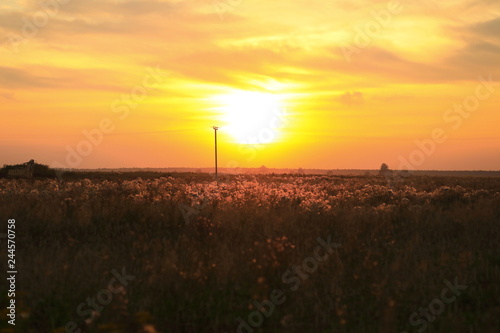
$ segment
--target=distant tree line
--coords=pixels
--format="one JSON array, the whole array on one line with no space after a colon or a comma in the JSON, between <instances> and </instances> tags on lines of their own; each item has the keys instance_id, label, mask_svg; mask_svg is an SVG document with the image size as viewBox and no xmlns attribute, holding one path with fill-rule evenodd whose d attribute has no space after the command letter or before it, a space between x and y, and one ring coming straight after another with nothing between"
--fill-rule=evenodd
<instances>
[{"instance_id":1,"label":"distant tree line","mask_svg":"<svg viewBox=\"0 0 500 333\"><path fill-rule=\"evenodd\" d=\"M48 166L49 165L40 164L35 162L34 165L34 176L37 177L54 177L56 176L55 171ZM0 177L7 177L9 172L9 170L22 168L26 166L28 162L27 163L11 165L5 164L0 170Z\"/></svg>"}]
</instances>

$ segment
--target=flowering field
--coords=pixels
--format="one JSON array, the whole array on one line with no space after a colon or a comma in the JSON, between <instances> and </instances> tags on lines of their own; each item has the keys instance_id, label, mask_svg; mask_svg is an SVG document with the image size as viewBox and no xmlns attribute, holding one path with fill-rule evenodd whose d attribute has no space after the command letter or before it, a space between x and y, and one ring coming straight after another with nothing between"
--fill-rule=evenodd
<instances>
[{"instance_id":1,"label":"flowering field","mask_svg":"<svg viewBox=\"0 0 500 333\"><path fill-rule=\"evenodd\" d=\"M149 174L135 179L122 175L100 175L74 176L62 184L55 180L22 180L0 179L0 215L3 220L15 219L18 278L16 294L16 329L1 319L1 332L388 332L498 332L500 323L500 178L412 177L389 183L382 177L356 177L285 175L233 176L217 185L210 175L174 174L167 176ZM7 318L7 296L2 293L2 318ZM7 257L6 246L1 246L2 259ZM2 290L7 289L7 282L2 278Z\"/></svg>"}]
</instances>

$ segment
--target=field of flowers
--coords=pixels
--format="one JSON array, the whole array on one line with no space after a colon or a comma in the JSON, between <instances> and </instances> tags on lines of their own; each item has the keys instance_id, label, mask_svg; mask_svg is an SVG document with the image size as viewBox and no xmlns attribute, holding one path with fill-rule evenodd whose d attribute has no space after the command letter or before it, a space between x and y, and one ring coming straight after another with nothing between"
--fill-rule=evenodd
<instances>
[{"instance_id":1,"label":"field of flowers","mask_svg":"<svg viewBox=\"0 0 500 333\"><path fill-rule=\"evenodd\" d=\"M148 174L138 178L116 174L72 176L64 182L50 179L29 180L0 179L0 217L5 223L1 232L5 233L7 219L16 219L17 278L16 301L16 327L7 324L7 294L2 291L0 332L60 333L65 332L286 332L498 332L500 322L500 178L408 177L395 182L377 176L235 175L217 184L209 174ZM7 261L5 239L0 239L2 263ZM8 290L6 279L1 279L1 290Z\"/></svg>"}]
</instances>

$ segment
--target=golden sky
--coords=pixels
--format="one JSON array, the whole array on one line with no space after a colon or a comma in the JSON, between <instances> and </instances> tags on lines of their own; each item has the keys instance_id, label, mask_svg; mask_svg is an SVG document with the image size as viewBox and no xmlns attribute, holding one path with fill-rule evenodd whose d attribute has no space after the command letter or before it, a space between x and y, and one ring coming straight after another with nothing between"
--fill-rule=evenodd
<instances>
[{"instance_id":1,"label":"golden sky","mask_svg":"<svg viewBox=\"0 0 500 333\"><path fill-rule=\"evenodd\" d=\"M272 1L254 0L13 0L0 3L0 164L24 162L30 159L53 166L84 168L115 167L206 167L213 165L213 126L219 126L219 166L299 168L343 168L377 169L383 161L394 169L475 169L496 170L500 168L500 65L500 0L405 0L401 1L355 0L276 0Z\"/></svg>"}]
</instances>

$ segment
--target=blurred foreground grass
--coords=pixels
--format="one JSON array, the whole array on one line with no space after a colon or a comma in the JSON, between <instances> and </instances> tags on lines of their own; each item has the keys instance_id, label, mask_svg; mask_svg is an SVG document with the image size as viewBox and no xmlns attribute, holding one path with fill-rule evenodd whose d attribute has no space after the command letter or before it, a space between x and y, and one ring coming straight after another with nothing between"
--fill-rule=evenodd
<instances>
[{"instance_id":1,"label":"blurred foreground grass","mask_svg":"<svg viewBox=\"0 0 500 333\"><path fill-rule=\"evenodd\" d=\"M283 175L233 176L230 181L216 185L208 175L162 177L158 175L134 179L116 175L105 179L79 179L75 176L63 184L53 180L0 180L0 217L4 220L16 218L16 257L17 261L16 326L7 325L7 294L2 292L2 332L237 332L239 316L249 323L251 314L258 311L253 301L263 303L274 289L283 290L285 299L258 327L241 328L242 332L414 332L426 328L425 332L498 332L500 322L500 178L410 177L389 187L384 177L298 176ZM284 282L283 274L314 254L318 237L328 238L342 245L305 278L295 275L300 283L296 291L291 288L296 283ZM427 317L419 311L441 297L446 281L455 281L468 287L438 314ZM115 292L107 293L109 282L123 269L134 278L126 286L115 283ZM112 294L112 299L93 313L86 301L99 295ZM6 246L1 246L2 262L7 262ZM8 289L6 279L1 280L2 291ZM68 322L74 322L76 328L64 329Z\"/></svg>"}]
</instances>

